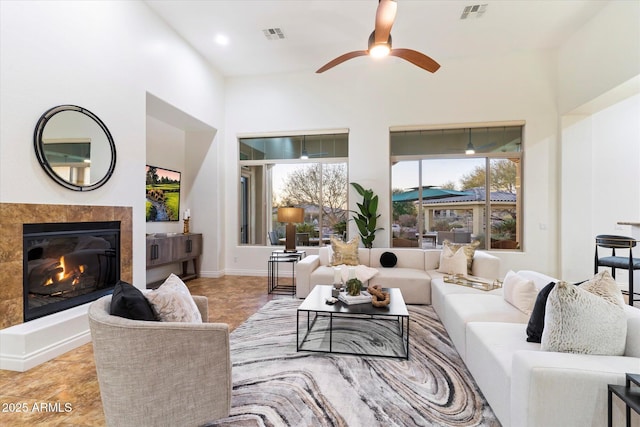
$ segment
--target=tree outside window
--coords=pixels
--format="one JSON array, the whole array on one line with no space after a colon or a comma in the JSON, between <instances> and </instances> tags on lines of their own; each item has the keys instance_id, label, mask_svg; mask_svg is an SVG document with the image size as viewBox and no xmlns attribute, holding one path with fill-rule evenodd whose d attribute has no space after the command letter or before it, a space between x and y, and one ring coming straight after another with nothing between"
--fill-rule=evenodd
<instances>
[{"instance_id":1,"label":"tree outside window","mask_svg":"<svg viewBox=\"0 0 640 427\"><path fill-rule=\"evenodd\" d=\"M296 224L298 246L327 244L330 235L337 234L346 238L348 179L347 170L348 134L332 134L242 138L239 142L240 186L240 244L265 244L278 245L283 241L285 225L277 222L277 211L279 207L289 206L302 207L305 211L304 223Z\"/></svg>"}]
</instances>

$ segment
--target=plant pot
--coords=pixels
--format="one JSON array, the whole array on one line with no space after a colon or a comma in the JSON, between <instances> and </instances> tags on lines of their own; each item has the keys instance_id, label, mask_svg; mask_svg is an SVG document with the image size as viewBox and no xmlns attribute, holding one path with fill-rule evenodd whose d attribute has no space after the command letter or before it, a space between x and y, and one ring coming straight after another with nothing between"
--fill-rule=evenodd
<instances>
[{"instance_id":1,"label":"plant pot","mask_svg":"<svg viewBox=\"0 0 640 427\"><path fill-rule=\"evenodd\" d=\"M353 279L349 279L346 283L346 292L351 296L355 296L360 295L360 292L362 287L362 283L359 279L355 278Z\"/></svg>"}]
</instances>

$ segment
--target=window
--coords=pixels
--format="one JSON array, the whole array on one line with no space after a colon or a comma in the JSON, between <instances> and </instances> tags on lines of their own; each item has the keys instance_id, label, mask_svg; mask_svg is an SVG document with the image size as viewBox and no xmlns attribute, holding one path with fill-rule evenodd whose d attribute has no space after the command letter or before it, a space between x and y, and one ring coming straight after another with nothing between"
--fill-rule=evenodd
<instances>
[{"instance_id":1,"label":"window","mask_svg":"<svg viewBox=\"0 0 640 427\"><path fill-rule=\"evenodd\" d=\"M348 181L347 167L348 133L323 134L269 137L241 138L239 142L240 183L239 240L241 244L264 245L269 244L274 245L283 244L286 224L277 223L277 208L287 206L303 207L305 211L304 223L296 225L298 246L323 245L329 242L329 237L335 233L344 238L346 233Z\"/></svg>"},{"instance_id":2,"label":"window","mask_svg":"<svg viewBox=\"0 0 640 427\"><path fill-rule=\"evenodd\" d=\"M522 248L521 193L522 159L522 124L510 124L503 126L391 131L392 219L392 246L425 247L440 246L445 239L461 243L479 240L480 248L517 250Z\"/></svg>"}]
</instances>

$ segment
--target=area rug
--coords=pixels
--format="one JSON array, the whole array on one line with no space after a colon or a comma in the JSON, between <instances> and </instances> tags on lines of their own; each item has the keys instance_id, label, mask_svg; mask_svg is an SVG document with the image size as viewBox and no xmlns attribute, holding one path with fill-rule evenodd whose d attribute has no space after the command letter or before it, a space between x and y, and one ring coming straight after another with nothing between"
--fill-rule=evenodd
<instances>
[{"instance_id":1,"label":"area rug","mask_svg":"<svg viewBox=\"0 0 640 427\"><path fill-rule=\"evenodd\" d=\"M296 309L300 304L300 300L272 300L231 333L231 356L233 367L232 407L230 416L209 425L214 426L360 426L501 426L498 422L454 348L440 321L430 306L409 306L410 320L410 337L409 360L304 352L296 352ZM357 320L351 325L344 323L337 327L340 333L362 338L357 346L372 347L386 344L386 334L393 333L387 322L380 326L375 322Z\"/></svg>"}]
</instances>

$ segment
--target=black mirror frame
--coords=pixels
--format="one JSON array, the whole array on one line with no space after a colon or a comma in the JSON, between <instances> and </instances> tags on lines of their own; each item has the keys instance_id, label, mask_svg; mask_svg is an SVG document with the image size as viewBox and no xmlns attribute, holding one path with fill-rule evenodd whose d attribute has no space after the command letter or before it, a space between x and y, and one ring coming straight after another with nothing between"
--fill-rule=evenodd
<instances>
[{"instance_id":1,"label":"black mirror frame","mask_svg":"<svg viewBox=\"0 0 640 427\"><path fill-rule=\"evenodd\" d=\"M106 126L97 116L87 109L74 105L59 105L46 111L39 119L34 132L34 146L37 158L41 166L48 175L58 184L68 189L76 191L89 191L97 189L106 183L111 177L114 171L116 162L116 153L115 144L111 134ZM43 140L42 136L47 123L54 115L64 111L75 111L84 114L96 122L104 132L109 142L111 155L111 161L107 173L98 181L89 185L77 185L69 182L58 175L53 169L45 157Z\"/></svg>"}]
</instances>

